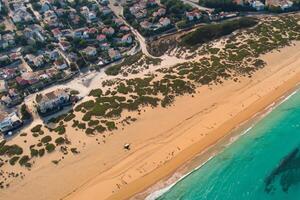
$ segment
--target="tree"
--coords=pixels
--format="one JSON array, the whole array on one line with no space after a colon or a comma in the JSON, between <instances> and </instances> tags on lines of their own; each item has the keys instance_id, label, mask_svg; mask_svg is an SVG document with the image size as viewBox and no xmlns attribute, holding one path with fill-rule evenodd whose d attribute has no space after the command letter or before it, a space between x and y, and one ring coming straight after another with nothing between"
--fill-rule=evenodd
<instances>
[{"instance_id":1,"label":"tree","mask_svg":"<svg viewBox=\"0 0 300 200\"><path fill-rule=\"evenodd\" d=\"M22 120L27 120L31 118L32 117L30 113L28 112L27 107L25 104L22 104L20 111L22 116L21 117Z\"/></svg>"},{"instance_id":2,"label":"tree","mask_svg":"<svg viewBox=\"0 0 300 200\"><path fill-rule=\"evenodd\" d=\"M0 24L0 33L5 31L6 29L6 28L5 24Z\"/></svg>"},{"instance_id":3,"label":"tree","mask_svg":"<svg viewBox=\"0 0 300 200\"><path fill-rule=\"evenodd\" d=\"M70 65L71 72L72 71L78 71L78 69L75 63L72 62Z\"/></svg>"}]
</instances>

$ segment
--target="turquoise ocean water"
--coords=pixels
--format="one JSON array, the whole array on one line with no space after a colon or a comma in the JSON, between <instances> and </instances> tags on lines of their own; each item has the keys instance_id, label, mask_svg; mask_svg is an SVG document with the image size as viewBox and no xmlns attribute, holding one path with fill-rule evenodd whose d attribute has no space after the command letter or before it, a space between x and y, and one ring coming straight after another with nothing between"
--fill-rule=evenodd
<instances>
[{"instance_id":1,"label":"turquoise ocean water","mask_svg":"<svg viewBox=\"0 0 300 200\"><path fill-rule=\"evenodd\" d=\"M238 200L300 200L300 91L278 106L270 113L256 124L248 133L242 136L236 141L200 168L184 178L176 184L168 191L158 198L160 200Z\"/></svg>"}]
</instances>

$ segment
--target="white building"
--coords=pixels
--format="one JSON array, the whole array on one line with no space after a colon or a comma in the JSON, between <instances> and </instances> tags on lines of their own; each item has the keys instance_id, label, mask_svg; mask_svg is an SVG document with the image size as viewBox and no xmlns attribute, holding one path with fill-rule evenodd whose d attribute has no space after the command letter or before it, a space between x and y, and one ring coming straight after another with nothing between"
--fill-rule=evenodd
<instances>
[{"instance_id":1,"label":"white building","mask_svg":"<svg viewBox=\"0 0 300 200\"><path fill-rule=\"evenodd\" d=\"M42 113L46 113L47 111L62 107L70 100L70 95L63 89L57 89L57 90L47 93L43 95L42 94L38 94L36 97L36 101L38 108L38 110Z\"/></svg>"},{"instance_id":2,"label":"white building","mask_svg":"<svg viewBox=\"0 0 300 200\"><path fill-rule=\"evenodd\" d=\"M22 121L18 116L16 112L8 113L3 112L1 113L0 114L0 130L2 133L5 132L9 131L22 124Z\"/></svg>"},{"instance_id":3,"label":"white building","mask_svg":"<svg viewBox=\"0 0 300 200\"><path fill-rule=\"evenodd\" d=\"M265 9L265 5L261 2L259 1L255 1L252 3L252 7L256 9L258 11L264 10Z\"/></svg>"}]
</instances>

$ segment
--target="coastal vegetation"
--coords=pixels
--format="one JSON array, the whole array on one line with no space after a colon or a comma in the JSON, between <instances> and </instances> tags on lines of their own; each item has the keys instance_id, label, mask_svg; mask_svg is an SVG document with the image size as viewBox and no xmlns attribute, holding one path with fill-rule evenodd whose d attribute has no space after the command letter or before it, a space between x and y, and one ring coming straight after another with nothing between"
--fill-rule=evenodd
<instances>
[{"instance_id":1,"label":"coastal vegetation","mask_svg":"<svg viewBox=\"0 0 300 200\"><path fill-rule=\"evenodd\" d=\"M115 76L119 74L121 74L124 76L128 76L128 74L136 74L144 70L149 68L150 65L159 65L161 61L161 59L159 58L155 58L149 57L145 55L140 51L134 55L126 57L120 64L114 65L106 69L105 72L108 75Z\"/></svg>"},{"instance_id":2,"label":"coastal vegetation","mask_svg":"<svg viewBox=\"0 0 300 200\"><path fill-rule=\"evenodd\" d=\"M183 37L181 41L191 45L178 46L178 51L182 51L195 59L172 66L161 67L141 76L125 77L126 73L136 73L144 70L148 66L160 64L161 59L149 58L140 52L135 57L125 60L125 64L113 69L108 68L106 73L113 76L121 74L125 76L112 77L101 82L98 88L91 90L87 98L74 106L72 111L52 119L46 125L38 124L30 129L32 134L25 134L21 137L33 137L34 143L22 146L16 145L9 145L4 141L0 142L0 167L8 162L10 166L20 165L27 169L40 158L50 153L58 156L53 163L57 165L62 161L61 157L70 152L75 155L80 153L81 149L78 143L74 144L70 136L74 134L85 134L92 137L98 134L103 139L101 144L105 143L105 139L110 133L138 120L145 108L167 107L173 104L178 96L185 95L192 95L196 92L198 87L205 85L221 84L228 79L236 81L242 76L249 77L257 70L264 67L265 62L258 57L263 54L290 44L295 40L300 40L300 28L298 15L288 15L284 16L268 17L262 21L258 21L251 18L243 18L238 21L232 21L228 24L207 29L207 35L198 30ZM186 55L178 54L179 57L184 59ZM222 30L229 25L229 30ZM135 67L141 71L134 72ZM216 31L213 35L212 30ZM84 146L83 142L79 144Z\"/></svg>"},{"instance_id":3,"label":"coastal vegetation","mask_svg":"<svg viewBox=\"0 0 300 200\"><path fill-rule=\"evenodd\" d=\"M238 5L235 1L231 0L199 0L199 4L205 7L219 9L217 10L228 11L254 11L256 10L249 5L250 4L242 5Z\"/></svg>"},{"instance_id":4,"label":"coastal vegetation","mask_svg":"<svg viewBox=\"0 0 300 200\"><path fill-rule=\"evenodd\" d=\"M228 35L237 30L238 30L255 26L257 24L257 20L253 18L245 17L242 18L228 21L216 24L211 24L203 26L192 32L184 36L183 36L181 41L183 45L190 46L203 43L208 42L226 35Z\"/></svg>"}]
</instances>

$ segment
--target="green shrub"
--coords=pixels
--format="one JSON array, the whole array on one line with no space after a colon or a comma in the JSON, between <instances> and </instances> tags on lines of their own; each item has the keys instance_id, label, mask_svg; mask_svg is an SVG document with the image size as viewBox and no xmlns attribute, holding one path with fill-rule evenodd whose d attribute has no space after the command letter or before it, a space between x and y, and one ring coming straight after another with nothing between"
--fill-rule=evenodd
<instances>
[{"instance_id":1,"label":"green shrub","mask_svg":"<svg viewBox=\"0 0 300 200\"><path fill-rule=\"evenodd\" d=\"M100 97L102 94L102 90L100 89L94 89L90 91L89 96L98 97Z\"/></svg>"},{"instance_id":2,"label":"green shrub","mask_svg":"<svg viewBox=\"0 0 300 200\"><path fill-rule=\"evenodd\" d=\"M21 133L20 136L23 137L27 136L27 133ZM1 148L1 147L0 146L0 148Z\"/></svg>"},{"instance_id":3,"label":"green shrub","mask_svg":"<svg viewBox=\"0 0 300 200\"><path fill-rule=\"evenodd\" d=\"M0 149L0 155L9 155L7 156L21 155L23 153L23 149L17 145L15 144L13 145L3 145Z\"/></svg>"},{"instance_id":4,"label":"green shrub","mask_svg":"<svg viewBox=\"0 0 300 200\"><path fill-rule=\"evenodd\" d=\"M90 128L87 128L85 131L85 132L87 135L94 134L94 129Z\"/></svg>"},{"instance_id":5,"label":"green shrub","mask_svg":"<svg viewBox=\"0 0 300 200\"><path fill-rule=\"evenodd\" d=\"M78 148L71 148L71 152L74 154L78 154L80 152L76 149Z\"/></svg>"},{"instance_id":6,"label":"green shrub","mask_svg":"<svg viewBox=\"0 0 300 200\"><path fill-rule=\"evenodd\" d=\"M60 135L64 134L66 130L65 129L64 125L61 125L57 127L53 130L56 132Z\"/></svg>"},{"instance_id":7,"label":"green shrub","mask_svg":"<svg viewBox=\"0 0 300 200\"><path fill-rule=\"evenodd\" d=\"M56 145L61 145L65 143L65 139L62 137L60 137L55 140Z\"/></svg>"},{"instance_id":8,"label":"green shrub","mask_svg":"<svg viewBox=\"0 0 300 200\"><path fill-rule=\"evenodd\" d=\"M107 121L106 124L108 130L111 131L118 128L115 126L115 122L111 121Z\"/></svg>"},{"instance_id":9,"label":"green shrub","mask_svg":"<svg viewBox=\"0 0 300 200\"><path fill-rule=\"evenodd\" d=\"M14 156L16 157L12 157L9 161L10 165L15 165L15 164L19 159L21 157L18 156Z\"/></svg>"},{"instance_id":10,"label":"green shrub","mask_svg":"<svg viewBox=\"0 0 300 200\"><path fill-rule=\"evenodd\" d=\"M79 122L78 120L73 120L72 128L73 127L74 128L78 126Z\"/></svg>"},{"instance_id":11,"label":"green shrub","mask_svg":"<svg viewBox=\"0 0 300 200\"><path fill-rule=\"evenodd\" d=\"M36 132L31 135L34 137L39 137L40 136L38 132L37 134Z\"/></svg>"},{"instance_id":12,"label":"green shrub","mask_svg":"<svg viewBox=\"0 0 300 200\"><path fill-rule=\"evenodd\" d=\"M43 125L39 124L37 125L31 129L31 132L39 132L41 130L42 126Z\"/></svg>"},{"instance_id":13,"label":"green shrub","mask_svg":"<svg viewBox=\"0 0 300 200\"><path fill-rule=\"evenodd\" d=\"M39 149L38 152L39 157L42 157L45 153L45 149Z\"/></svg>"},{"instance_id":14,"label":"green shrub","mask_svg":"<svg viewBox=\"0 0 300 200\"><path fill-rule=\"evenodd\" d=\"M86 129L86 124L84 123L79 123L78 126L79 129Z\"/></svg>"},{"instance_id":15,"label":"green shrub","mask_svg":"<svg viewBox=\"0 0 300 200\"><path fill-rule=\"evenodd\" d=\"M182 44L188 46L193 46L197 44L201 44L226 35L230 34L238 29L247 28L254 26L258 23L257 22L256 20L252 18L245 17L243 18L237 19L223 22L218 24L211 24L203 26L192 32L187 34L186 35L182 37Z\"/></svg>"},{"instance_id":16,"label":"green shrub","mask_svg":"<svg viewBox=\"0 0 300 200\"><path fill-rule=\"evenodd\" d=\"M23 155L19 161L19 164L22 166L27 166L27 164L30 159L28 155L24 155L24 157Z\"/></svg>"},{"instance_id":17,"label":"green shrub","mask_svg":"<svg viewBox=\"0 0 300 200\"><path fill-rule=\"evenodd\" d=\"M23 103L20 109L21 117L22 120L27 120L31 119L32 116L31 115L28 111L27 106L24 104Z\"/></svg>"},{"instance_id":18,"label":"green shrub","mask_svg":"<svg viewBox=\"0 0 300 200\"><path fill-rule=\"evenodd\" d=\"M87 121L91 120L92 114L92 112L87 112L87 114L86 112L82 118L83 121Z\"/></svg>"},{"instance_id":19,"label":"green shrub","mask_svg":"<svg viewBox=\"0 0 300 200\"><path fill-rule=\"evenodd\" d=\"M51 143L47 144L45 148L46 148L47 152L50 153L54 151L55 149L55 145Z\"/></svg>"},{"instance_id":20,"label":"green shrub","mask_svg":"<svg viewBox=\"0 0 300 200\"><path fill-rule=\"evenodd\" d=\"M88 126L95 126L99 124L99 120L91 120L88 122Z\"/></svg>"},{"instance_id":21,"label":"green shrub","mask_svg":"<svg viewBox=\"0 0 300 200\"><path fill-rule=\"evenodd\" d=\"M39 151L35 149L32 148L30 149L31 153L31 157L37 157L39 155Z\"/></svg>"},{"instance_id":22,"label":"green shrub","mask_svg":"<svg viewBox=\"0 0 300 200\"><path fill-rule=\"evenodd\" d=\"M66 122L70 121L76 117L77 116L73 113L69 113L64 119L65 123Z\"/></svg>"},{"instance_id":23,"label":"green shrub","mask_svg":"<svg viewBox=\"0 0 300 200\"><path fill-rule=\"evenodd\" d=\"M6 140L2 140L0 143L0 149L6 144Z\"/></svg>"},{"instance_id":24,"label":"green shrub","mask_svg":"<svg viewBox=\"0 0 300 200\"><path fill-rule=\"evenodd\" d=\"M52 139L51 136L48 135L44 137L41 139L41 142L45 144L45 143L49 143Z\"/></svg>"},{"instance_id":25,"label":"green shrub","mask_svg":"<svg viewBox=\"0 0 300 200\"><path fill-rule=\"evenodd\" d=\"M71 90L70 93L72 95L78 95L79 93L79 91L77 90Z\"/></svg>"},{"instance_id":26,"label":"green shrub","mask_svg":"<svg viewBox=\"0 0 300 200\"><path fill-rule=\"evenodd\" d=\"M67 113L65 113L63 114L58 116L50 119L48 122L51 123L57 123L64 119L67 115Z\"/></svg>"},{"instance_id":27,"label":"green shrub","mask_svg":"<svg viewBox=\"0 0 300 200\"><path fill-rule=\"evenodd\" d=\"M103 133L102 132L106 131L106 128L101 125L97 125L95 128L95 130L99 132L99 133Z\"/></svg>"}]
</instances>

